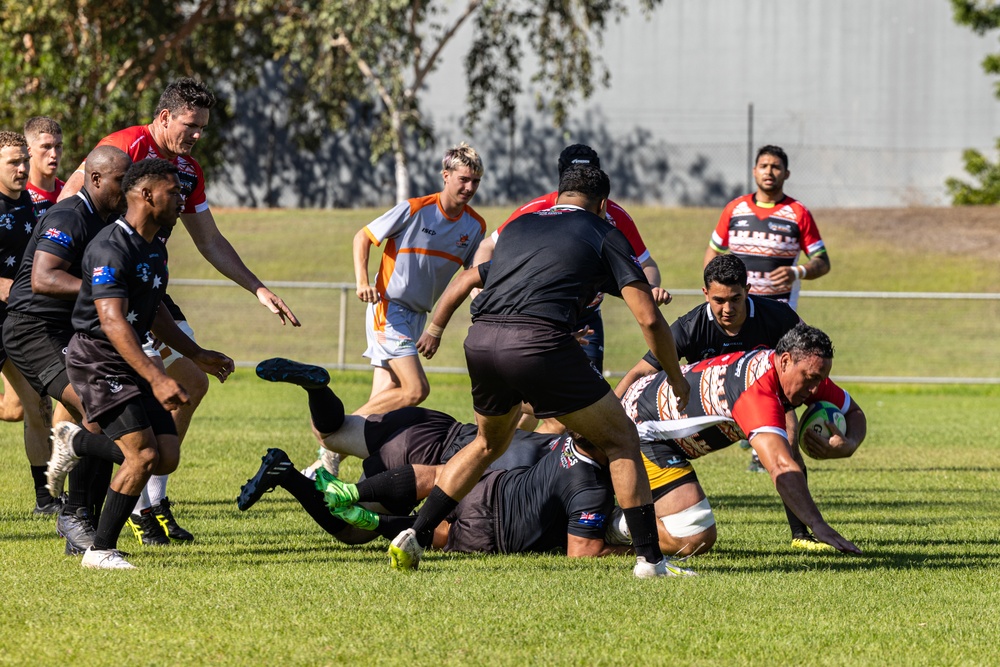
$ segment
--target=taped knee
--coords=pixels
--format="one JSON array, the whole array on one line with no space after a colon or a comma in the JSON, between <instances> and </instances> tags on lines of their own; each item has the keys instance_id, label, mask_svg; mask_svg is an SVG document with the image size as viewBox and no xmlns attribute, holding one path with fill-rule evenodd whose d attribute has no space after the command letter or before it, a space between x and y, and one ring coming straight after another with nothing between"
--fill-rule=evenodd
<instances>
[{"instance_id":1,"label":"taped knee","mask_svg":"<svg viewBox=\"0 0 1000 667\"><path fill-rule=\"evenodd\" d=\"M685 538L705 531L714 526L716 522L709 502L706 497L698 503L679 512L660 518L668 534L676 538Z\"/></svg>"}]
</instances>

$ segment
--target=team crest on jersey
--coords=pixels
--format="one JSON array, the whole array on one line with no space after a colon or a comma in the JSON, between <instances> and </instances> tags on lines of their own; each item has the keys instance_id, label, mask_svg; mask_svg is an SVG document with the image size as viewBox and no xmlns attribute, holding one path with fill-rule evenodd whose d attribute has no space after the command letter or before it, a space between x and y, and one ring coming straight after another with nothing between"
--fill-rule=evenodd
<instances>
[{"instance_id":1,"label":"team crest on jersey","mask_svg":"<svg viewBox=\"0 0 1000 667\"><path fill-rule=\"evenodd\" d=\"M147 263L140 263L136 268L136 273L140 280L145 283L149 281L151 269Z\"/></svg>"},{"instance_id":2,"label":"team crest on jersey","mask_svg":"<svg viewBox=\"0 0 1000 667\"><path fill-rule=\"evenodd\" d=\"M771 231L784 233L785 234L790 234L792 231L792 227L788 224L784 224L769 222L768 227Z\"/></svg>"},{"instance_id":3,"label":"team crest on jersey","mask_svg":"<svg viewBox=\"0 0 1000 667\"><path fill-rule=\"evenodd\" d=\"M578 461L575 451L571 445L571 441L567 440L564 444L560 457L560 466L565 469L568 469L575 465Z\"/></svg>"},{"instance_id":4,"label":"team crest on jersey","mask_svg":"<svg viewBox=\"0 0 1000 667\"><path fill-rule=\"evenodd\" d=\"M14 217L10 212L0 216L0 227L9 230L13 230Z\"/></svg>"},{"instance_id":5,"label":"team crest on jersey","mask_svg":"<svg viewBox=\"0 0 1000 667\"><path fill-rule=\"evenodd\" d=\"M106 376L104 380L108 383L109 391L113 394L118 393L124 389L124 385L120 382L118 376Z\"/></svg>"},{"instance_id":6,"label":"team crest on jersey","mask_svg":"<svg viewBox=\"0 0 1000 667\"><path fill-rule=\"evenodd\" d=\"M460 237L456 243L456 247L464 248L468 246L469 242L469 235L463 233Z\"/></svg>"}]
</instances>

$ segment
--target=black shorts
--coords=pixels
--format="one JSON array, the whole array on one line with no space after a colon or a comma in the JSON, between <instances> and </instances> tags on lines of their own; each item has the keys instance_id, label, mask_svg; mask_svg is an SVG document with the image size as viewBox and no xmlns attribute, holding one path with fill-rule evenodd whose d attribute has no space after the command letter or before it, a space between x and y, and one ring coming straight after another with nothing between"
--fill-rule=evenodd
<instances>
[{"instance_id":1,"label":"black shorts","mask_svg":"<svg viewBox=\"0 0 1000 667\"><path fill-rule=\"evenodd\" d=\"M109 341L93 338L77 331L69 342L66 358L68 376L86 411L88 420L100 423L102 415L144 394L152 396L152 391L147 382L139 377Z\"/></svg>"},{"instance_id":2,"label":"black shorts","mask_svg":"<svg viewBox=\"0 0 1000 667\"><path fill-rule=\"evenodd\" d=\"M33 388L42 396L48 395L61 401L63 393L69 383L66 368L66 355L68 343L74 332L68 321L64 327L25 313L11 311L4 323L2 338L9 347L9 358Z\"/></svg>"},{"instance_id":3,"label":"black shorts","mask_svg":"<svg viewBox=\"0 0 1000 667\"><path fill-rule=\"evenodd\" d=\"M451 524L446 545L443 550L466 553L499 553L497 516L494 510L494 503L498 487L504 471L496 470L489 470L457 506L446 520Z\"/></svg>"},{"instance_id":4,"label":"black shorts","mask_svg":"<svg viewBox=\"0 0 1000 667\"><path fill-rule=\"evenodd\" d=\"M3 365L8 359L8 355L6 351L6 347L4 343L2 334L0 334L0 369L2 369ZM0 302L0 331L2 331L2 327L7 317L7 312L6 303Z\"/></svg>"},{"instance_id":5,"label":"black shorts","mask_svg":"<svg viewBox=\"0 0 1000 667\"><path fill-rule=\"evenodd\" d=\"M364 428L365 440L369 455L363 462L363 470L367 478L388 470L407 465L438 465L461 424L448 414L422 408L408 407L383 414L367 416Z\"/></svg>"},{"instance_id":6,"label":"black shorts","mask_svg":"<svg viewBox=\"0 0 1000 667\"><path fill-rule=\"evenodd\" d=\"M487 416L505 415L523 401L530 403L539 418L557 417L591 406L610 392L610 386L589 360L572 334L544 320L528 317L509 317L501 319L481 317L470 328L465 343L465 353L471 381L475 412Z\"/></svg>"},{"instance_id":7,"label":"black shorts","mask_svg":"<svg viewBox=\"0 0 1000 667\"><path fill-rule=\"evenodd\" d=\"M127 434L152 428L154 435L177 435L176 425L170 413L150 394L143 394L128 401L102 414L97 423L105 434L114 441Z\"/></svg>"}]
</instances>

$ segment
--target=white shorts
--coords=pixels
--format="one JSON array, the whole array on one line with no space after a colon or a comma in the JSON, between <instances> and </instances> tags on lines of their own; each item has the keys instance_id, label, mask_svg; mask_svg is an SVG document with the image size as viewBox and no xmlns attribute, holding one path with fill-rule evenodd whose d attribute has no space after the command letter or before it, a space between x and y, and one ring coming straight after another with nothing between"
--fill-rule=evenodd
<instances>
[{"instance_id":1,"label":"white shorts","mask_svg":"<svg viewBox=\"0 0 1000 667\"><path fill-rule=\"evenodd\" d=\"M143 346L143 350L148 357L161 357L165 369L169 367L175 361L183 357L180 353L152 337L151 332ZM178 327L191 339L195 340L194 332L186 320L182 321L175 321Z\"/></svg>"},{"instance_id":2,"label":"white shorts","mask_svg":"<svg viewBox=\"0 0 1000 667\"><path fill-rule=\"evenodd\" d=\"M397 304L390 302L385 310L384 321L376 330L376 311L382 304L369 304L366 313L366 335L368 346L363 355L371 359L371 365L384 368L388 366L387 360L417 355L416 343L423 331L427 317L427 313L417 313Z\"/></svg>"}]
</instances>

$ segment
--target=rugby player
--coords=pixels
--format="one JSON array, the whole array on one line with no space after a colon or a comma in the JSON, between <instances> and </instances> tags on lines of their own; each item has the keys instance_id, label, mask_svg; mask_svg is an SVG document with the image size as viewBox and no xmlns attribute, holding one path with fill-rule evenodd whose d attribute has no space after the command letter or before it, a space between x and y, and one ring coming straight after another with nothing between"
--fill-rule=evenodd
<instances>
[{"instance_id":1,"label":"rugby player","mask_svg":"<svg viewBox=\"0 0 1000 667\"><path fill-rule=\"evenodd\" d=\"M753 175L757 188L756 192L734 199L724 208L704 256L704 265L722 253L731 252L741 258L747 266L751 295L785 301L795 310L802 280L814 280L829 273L831 266L828 252L810 211L800 202L784 194L783 187L790 174L787 154L779 146L767 145L757 151ZM748 470L752 472L765 472L754 452ZM799 255L804 251L807 257L806 264L796 265Z\"/></svg>"},{"instance_id":2,"label":"rugby player","mask_svg":"<svg viewBox=\"0 0 1000 667\"><path fill-rule=\"evenodd\" d=\"M201 167L190 153L204 132L216 100L212 92L200 82L190 78L181 78L164 88L150 124L126 128L103 138L97 145L110 145L122 149L135 161L151 157L166 159L178 167L184 203L180 218L199 251L219 272L257 297L260 303L286 322L299 327L299 321L281 299L267 288L245 264L237 252L218 228L205 194L205 180ZM195 411L208 390L208 379L195 363L159 341L148 340L143 347L147 355L161 358L167 373L185 387L189 394L189 401L172 411L179 437L183 442ZM167 478L155 475L137 506L140 510L151 506L171 539L190 540L194 537L178 525L173 516L166 494ZM167 295L165 302L178 325L191 339L194 334L179 306ZM84 176L83 165L69 178L60 196L61 200L74 194L82 187ZM162 233L166 240L171 230L164 226Z\"/></svg>"},{"instance_id":3,"label":"rugby player","mask_svg":"<svg viewBox=\"0 0 1000 667\"><path fill-rule=\"evenodd\" d=\"M628 240L635 256L642 266L642 270L648 281L655 301L660 305L670 303L671 295L660 287L661 278L658 266L646 246L633 220L623 207L609 199L607 203L605 216L608 222L620 230ZM603 294L598 294L578 322L579 329L586 330L584 351L599 371L603 371L604 343L603 323L600 310ZM528 203L514 211L502 225L481 243L474 260L477 265L491 260L500 234L511 221L525 214L549 209L556 204L559 192L553 191ZM588 165L600 168L600 158L596 151L589 146L581 144L566 146L560 154L557 163L559 177L571 165Z\"/></svg>"},{"instance_id":4,"label":"rugby player","mask_svg":"<svg viewBox=\"0 0 1000 667\"><path fill-rule=\"evenodd\" d=\"M867 435L865 413L848 394L829 379L834 351L830 339L821 331L801 322L781 338L776 348L726 354L685 366L684 375L692 396L685 409L676 405L673 385L662 372L640 378L626 390L622 402L629 417L638 425L643 459L662 526L659 545L667 553L697 553L709 550L717 538L714 515L689 461L747 438L756 450L783 501L812 530L815 538L844 552L860 554L860 550L826 523L811 497L794 439L785 429L785 411L791 408L824 400L834 404L846 415L846 433L829 424L833 435L827 439L810 431L806 437L809 454L818 459L851 457Z\"/></svg>"},{"instance_id":5,"label":"rugby player","mask_svg":"<svg viewBox=\"0 0 1000 667\"><path fill-rule=\"evenodd\" d=\"M60 124L53 119L43 116L36 116L29 119L25 124L23 130L29 147L30 167L27 187L34 206L36 217L40 219L50 206L56 203L65 183L56 176L60 165L63 153L63 134Z\"/></svg>"},{"instance_id":6,"label":"rugby player","mask_svg":"<svg viewBox=\"0 0 1000 667\"><path fill-rule=\"evenodd\" d=\"M705 266L703 291L707 303L698 306L676 320L671 328L678 350L678 357L692 363L723 354L752 350L761 347L773 349L783 335L799 323L800 318L787 304L771 299L754 299L748 295L747 272L742 260L731 254L716 256ZM808 528L786 504L785 509L792 535L792 547L805 550L833 550L830 546L816 540L809 533ZM639 378L659 371L659 365L651 353L647 353L625 376L614 390L619 397ZM794 409L786 412L786 431L793 434L798 430ZM805 474L804 461L797 459Z\"/></svg>"},{"instance_id":7,"label":"rugby player","mask_svg":"<svg viewBox=\"0 0 1000 667\"><path fill-rule=\"evenodd\" d=\"M427 315L458 269L471 266L475 252L485 232L485 221L468 205L479 188L484 170L480 155L471 147L463 143L446 151L442 163L443 190L438 193L402 202L357 232L353 242L353 256L358 298L368 304L366 315L367 356L374 368L371 398L357 413L364 414L382 413L398 408L421 404L429 394L430 387L418 357L415 342L423 330ZM368 265L371 246L381 246L386 242L375 285L370 285Z\"/></svg>"},{"instance_id":8,"label":"rugby player","mask_svg":"<svg viewBox=\"0 0 1000 667\"><path fill-rule=\"evenodd\" d=\"M30 196L26 189L29 172L29 160L28 143L23 135L8 131L0 131L0 325L6 319L9 296L13 281L35 225L36 220ZM49 496L45 479L45 470L50 451L48 432L52 419L51 402L40 397L13 364L9 362L5 343L0 336L0 367L11 391L5 393L5 401L8 397L13 404L16 396L23 403L22 414L24 421L24 442L36 499L34 514L57 514L62 506L60 501Z\"/></svg>"},{"instance_id":9,"label":"rugby player","mask_svg":"<svg viewBox=\"0 0 1000 667\"><path fill-rule=\"evenodd\" d=\"M509 224L497 244L493 261L460 274L448 287L435 310L431 325L441 329L475 286L484 288L472 305L473 323L464 344L478 426L477 439L448 462L420 511L414 527L400 533L390 546L391 564L400 569L416 569L424 549L431 544L434 528L445 519L509 444L521 413L521 402L530 403L539 418L555 417L607 455L614 489L629 524L637 556L634 574L642 578L681 574L658 550L654 510L638 447L638 437L612 391L573 336L578 318L599 291L621 296L634 315L649 346L664 367L682 406L690 390L679 369L674 341L652 295L651 288L625 236L604 219L610 182L606 174L596 167L577 165L562 172L557 207L523 216ZM435 351L441 339L426 335L417 343L423 353Z\"/></svg>"},{"instance_id":10,"label":"rugby player","mask_svg":"<svg viewBox=\"0 0 1000 667\"><path fill-rule=\"evenodd\" d=\"M279 486L290 492L322 528L339 540L351 544L371 540L377 533L389 539L413 524L412 509L431 492L441 465L476 438L477 425L460 423L444 413L409 406L386 414L366 416L348 415L333 432L324 432L324 446L362 459L366 477L356 484L346 484L321 468L314 483L296 470L284 450L268 449L256 474L241 488L237 503L240 510L248 510L267 492ZM569 556L592 556L623 552L604 543L604 531L613 500L606 459L570 437L517 431L507 452L492 464L482 480L435 532L434 546L451 551L501 553L564 549ZM333 429L329 408L340 402L327 385L329 376L323 368L273 358L258 365L258 375L267 380L289 382L303 386L309 394L312 421Z\"/></svg>"},{"instance_id":11,"label":"rugby player","mask_svg":"<svg viewBox=\"0 0 1000 667\"><path fill-rule=\"evenodd\" d=\"M65 360L65 351L74 332L72 321L73 305L82 285L82 255L89 241L115 217L125 212L126 201L121 189L122 180L132 161L124 152L111 146L96 147L87 158L85 186L75 196L51 206L42 224L36 225L10 292L7 319L3 326L3 339L9 343L10 360L39 395L58 400L69 418L82 423L85 409L68 379ZM93 520L100 512L112 470L112 462L88 456L69 474L69 494L57 520L57 532L66 539L66 554L81 553L94 542ZM91 441L97 441L97 446L113 446L105 436L84 430L77 437L89 443L78 443L80 451L86 451ZM49 487L52 496L58 496L62 489L61 482ZM96 431L96 425L87 425Z\"/></svg>"},{"instance_id":12,"label":"rugby player","mask_svg":"<svg viewBox=\"0 0 1000 667\"><path fill-rule=\"evenodd\" d=\"M178 327L162 300L167 288L167 252L159 232L175 225L184 201L177 166L166 160L152 158L133 163L121 182L128 203L125 215L98 232L84 252L82 273L90 278L82 282L71 320L76 331L69 343L66 355L67 374L88 415L121 448L123 461L111 482L92 546L83 554L83 567L105 569L130 569L134 568L116 548L118 537L151 474L167 474L178 466L180 448L175 423L168 411L188 401L187 391L142 351L142 341L152 328L154 335L223 382L234 369L232 360L223 354L202 349ZM52 468L63 477L79 459L73 437L81 430L75 424L61 423L54 428Z\"/></svg>"}]
</instances>

